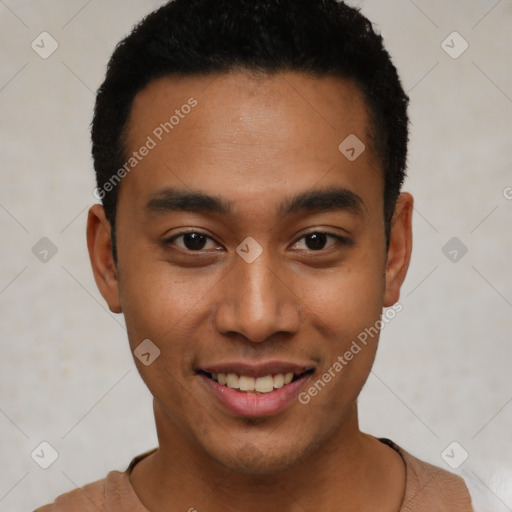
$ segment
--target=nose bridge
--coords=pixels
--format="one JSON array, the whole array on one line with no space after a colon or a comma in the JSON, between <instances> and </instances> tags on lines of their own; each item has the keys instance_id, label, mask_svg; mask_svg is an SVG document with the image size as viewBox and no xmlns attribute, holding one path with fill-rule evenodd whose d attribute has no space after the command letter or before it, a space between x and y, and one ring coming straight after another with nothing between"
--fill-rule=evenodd
<instances>
[{"instance_id":1,"label":"nose bridge","mask_svg":"<svg viewBox=\"0 0 512 512\"><path fill-rule=\"evenodd\" d=\"M230 274L230 280L216 307L215 320L217 329L222 333L238 332L252 342L262 342L276 332L294 332L298 327L300 320L298 299L290 289L279 276L279 271L270 259L268 254L263 253L252 262L247 262L241 257L236 256L235 267Z\"/></svg>"}]
</instances>

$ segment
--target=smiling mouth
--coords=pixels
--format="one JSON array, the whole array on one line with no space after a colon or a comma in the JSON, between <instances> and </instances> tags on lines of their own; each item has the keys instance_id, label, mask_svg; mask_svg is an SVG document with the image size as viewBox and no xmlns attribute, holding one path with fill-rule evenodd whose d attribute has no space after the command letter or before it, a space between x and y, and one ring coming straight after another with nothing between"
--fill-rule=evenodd
<instances>
[{"instance_id":1,"label":"smiling mouth","mask_svg":"<svg viewBox=\"0 0 512 512\"><path fill-rule=\"evenodd\" d=\"M199 373L204 375L221 385L242 393L257 394L266 394L278 389L282 388L304 376L313 373L315 369L311 369L297 374L292 372L271 374L255 378L251 376L241 375L233 373L211 373L200 370Z\"/></svg>"}]
</instances>

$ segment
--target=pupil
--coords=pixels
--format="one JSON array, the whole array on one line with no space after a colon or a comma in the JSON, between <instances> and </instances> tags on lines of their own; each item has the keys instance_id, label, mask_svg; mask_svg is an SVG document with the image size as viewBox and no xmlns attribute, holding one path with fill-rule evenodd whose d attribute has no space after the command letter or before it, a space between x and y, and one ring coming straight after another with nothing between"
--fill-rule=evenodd
<instances>
[{"instance_id":1,"label":"pupil","mask_svg":"<svg viewBox=\"0 0 512 512\"><path fill-rule=\"evenodd\" d=\"M206 236L199 233L188 233L184 235L184 245L190 250L200 250L204 247L206 240Z\"/></svg>"},{"instance_id":2,"label":"pupil","mask_svg":"<svg viewBox=\"0 0 512 512\"><path fill-rule=\"evenodd\" d=\"M323 248L326 242L326 235L322 233L312 233L312 234L306 236L306 244L310 250L319 250Z\"/></svg>"}]
</instances>

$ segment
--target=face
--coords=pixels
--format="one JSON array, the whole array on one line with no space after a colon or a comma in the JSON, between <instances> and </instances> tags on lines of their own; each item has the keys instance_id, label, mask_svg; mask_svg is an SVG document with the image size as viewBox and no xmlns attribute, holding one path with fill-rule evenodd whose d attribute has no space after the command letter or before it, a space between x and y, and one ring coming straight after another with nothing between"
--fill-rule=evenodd
<instances>
[{"instance_id":1,"label":"face","mask_svg":"<svg viewBox=\"0 0 512 512\"><path fill-rule=\"evenodd\" d=\"M383 213L383 175L368 136L370 129L364 101L356 85L336 78L314 78L293 72L261 77L240 72L207 77L163 78L148 85L134 100L127 135L127 159L133 157L120 187L116 221L118 264L116 269L111 258L108 223L99 204L91 209L88 228L89 246L96 281L111 310L124 313L132 352L145 340L146 365L135 358L141 375L154 397L157 425L191 450L238 472L270 473L288 468L326 447L329 440L349 438L357 431L356 400L373 364L378 335L357 344L358 336L377 323L383 307L395 304L407 267L410 250L410 196L401 195L387 254ZM363 152L352 142L343 154L338 145L353 133L366 146ZM161 355L153 359L157 346Z\"/></svg>"}]
</instances>

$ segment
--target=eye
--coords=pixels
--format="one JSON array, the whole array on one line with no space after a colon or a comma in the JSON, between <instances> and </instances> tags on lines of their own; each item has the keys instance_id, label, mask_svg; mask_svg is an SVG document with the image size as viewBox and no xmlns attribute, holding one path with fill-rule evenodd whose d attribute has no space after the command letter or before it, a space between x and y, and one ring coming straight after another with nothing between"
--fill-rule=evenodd
<instances>
[{"instance_id":1,"label":"eye","mask_svg":"<svg viewBox=\"0 0 512 512\"><path fill-rule=\"evenodd\" d=\"M190 231L192 232L181 233L173 236L165 241L165 245L172 244L177 246L177 247L186 251L198 252L204 250L215 250L220 246L211 238L203 233Z\"/></svg>"},{"instance_id":2,"label":"eye","mask_svg":"<svg viewBox=\"0 0 512 512\"><path fill-rule=\"evenodd\" d=\"M294 250L304 250L304 247L296 247L302 243L300 242L305 242L305 250L318 251L329 249L338 245L350 245L350 242L347 238L329 233L323 232L311 232L297 240L293 245Z\"/></svg>"}]
</instances>

